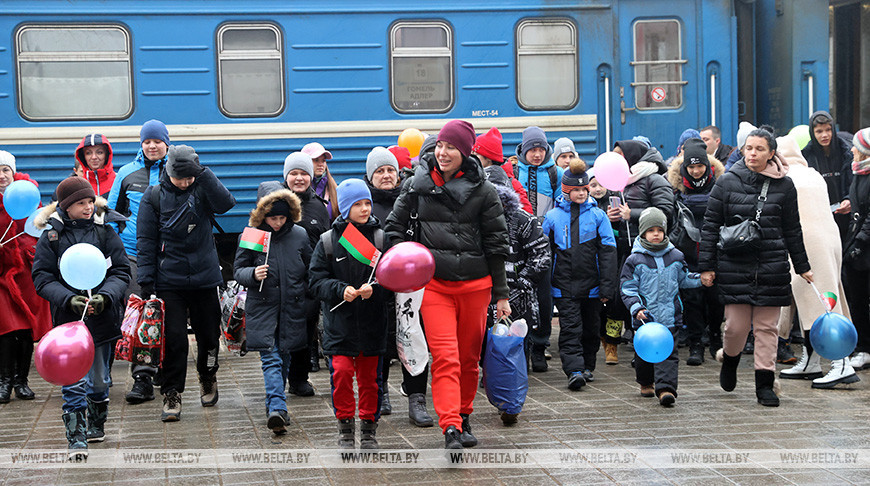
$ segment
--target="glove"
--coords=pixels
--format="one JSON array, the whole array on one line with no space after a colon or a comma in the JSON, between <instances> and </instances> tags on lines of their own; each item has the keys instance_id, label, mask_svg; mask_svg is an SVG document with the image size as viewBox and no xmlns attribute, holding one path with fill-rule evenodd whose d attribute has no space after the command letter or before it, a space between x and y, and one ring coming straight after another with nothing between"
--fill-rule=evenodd
<instances>
[{"instance_id":1,"label":"glove","mask_svg":"<svg viewBox=\"0 0 870 486\"><path fill-rule=\"evenodd\" d=\"M77 295L70 299L68 306L71 312L79 316L84 314L87 304L88 299L85 296Z\"/></svg>"},{"instance_id":2,"label":"glove","mask_svg":"<svg viewBox=\"0 0 870 486\"><path fill-rule=\"evenodd\" d=\"M98 315L102 313L108 306L109 302L109 298L101 294L97 294L90 299L90 304L94 310L94 315Z\"/></svg>"},{"instance_id":3,"label":"glove","mask_svg":"<svg viewBox=\"0 0 870 486\"><path fill-rule=\"evenodd\" d=\"M156 295L155 294L154 284L144 284L140 286L142 295L141 296L142 298L148 300L152 295Z\"/></svg>"}]
</instances>

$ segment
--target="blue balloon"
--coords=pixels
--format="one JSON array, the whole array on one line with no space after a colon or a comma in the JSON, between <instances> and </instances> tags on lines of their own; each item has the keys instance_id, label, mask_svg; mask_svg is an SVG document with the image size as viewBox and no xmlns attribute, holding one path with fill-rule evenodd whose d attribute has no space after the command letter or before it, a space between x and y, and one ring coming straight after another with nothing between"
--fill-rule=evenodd
<instances>
[{"instance_id":1,"label":"blue balloon","mask_svg":"<svg viewBox=\"0 0 870 486\"><path fill-rule=\"evenodd\" d=\"M41 211L42 210L38 208L31 213L28 217L25 222L24 228L24 232L32 237L39 238L43 232L47 229L45 226L42 228L36 228L34 221Z\"/></svg>"},{"instance_id":2,"label":"blue balloon","mask_svg":"<svg viewBox=\"0 0 870 486\"><path fill-rule=\"evenodd\" d=\"M107 270L107 261L101 250L91 244L83 243L78 243L67 249L61 256L59 266L60 272L65 282L75 289L86 290L94 289L104 280Z\"/></svg>"},{"instance_id":3,"label":"blue balloon","mask_svg":"<svg viewBox=\"0 0 870 486\"><path fill-rule=\"evenodd\" d=\"M27 218L34 210L38 208L40 201L40 196L38 188L32 182L24 180L19 180L11 183L6 189L3 195L3 204L7 213L13 220L17 220Z\"/></svg>"},{"instance_id":4,"label":"blue balloon","mask_svg":"<svg viewBox=\"0 0 870 486\"><path fill-rule=\"evenodd\" d=\"M644 324L636 331L633 341L634 348L638 356L645 361L651 363L658 363L664 361L672 352L674 348L674 340L673 335L669 329L661 323L655 322L649 322Z\"/></svg>"},{"instance_id":5,"label":"blue balloon","mask_svg":"<svg viewBox=\"0 0 870 486\"><path fill-rule=\"evenodd\" d=\"M821 356L830 360L837 360L847 357L855 349L858 337L856 329L852 322L843 315L831 312L827 312L815 320L810 331L810 340L814 350Z\"/></svg>"}]
</instances>

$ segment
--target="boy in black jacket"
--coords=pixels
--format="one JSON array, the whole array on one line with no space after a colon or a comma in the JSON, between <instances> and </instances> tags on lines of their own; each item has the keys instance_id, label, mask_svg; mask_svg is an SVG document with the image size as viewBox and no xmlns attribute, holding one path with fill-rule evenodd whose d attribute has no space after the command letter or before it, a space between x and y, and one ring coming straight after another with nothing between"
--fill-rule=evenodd
<instances>
[{"instance_id":1,"label":"boy in black jacket","mask_svg":"<svg viewBox=\"0 0 870 486\"><path fill-rule=\"evenodd\" d=\"M39 228L48 227L38 241L32 272L36 292L51 303L52 321L54 326L83 319L94 341L94 361L88 373L77 382L62 388L63 406L63 420L66 427L70 460L81 460L87 457L87 443L104 441L104 425L107 417L109 388L111 384L110 368L115 339L119 338L125 291L130 279L130 267L120 236L103 224L125 220L120 214L108 210L105 201L101 199L95 213L96 195L89 182L82 178L74 176L63 180L57 187L58 202L48 206L41 212L35 224ZM92 297L85 290L72 288L60 274L59 259L67 249L78 243L88 243L100 249L107 261L106 278L95 288L90 290Z\"/></svg>"}]
</instances>

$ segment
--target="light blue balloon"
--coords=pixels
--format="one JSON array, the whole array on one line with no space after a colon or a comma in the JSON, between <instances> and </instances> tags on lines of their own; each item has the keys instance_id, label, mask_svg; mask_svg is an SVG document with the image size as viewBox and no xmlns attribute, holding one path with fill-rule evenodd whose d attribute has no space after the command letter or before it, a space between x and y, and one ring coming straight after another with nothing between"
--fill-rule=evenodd
<instances>
[{"instance_id":1,"label":"light blue balloon","mask_svg":"<svg viewBox=\"0 0 870 486\"><path fill-rule=\"evenodd\" d=\"M42 210L38 208L30 214L25 222L24 228L24 232L32 237L39 238L46 229L46 226L41 229L35 227L34 221L41 211Z\"/></svg>"},{"instance_id":2,"label":"light blue balloon","mask_svg":"<svg viewBox=\"0 0 870 486\"><path fill-rule=\"evenodd\" d=\"M61 256L59 266L60 272L65 282L75 289L84 290L94 289L104 280L107 270L107 264L106 259L101 250L88 243L78 243L67 249Z\"/></svg>"},{"instance_id":3,"label":"light blue balloon","mask_svg":"<svg viewBox=\"0 0 870 486\"><path fill-rule=\"evenodd\" d=\"M644 324L636 331L633 341L634 348L638 356L645 361L651 363L658 363L664 361L672 352L674 348L674 341L673 336L669 329L661 323L655 322L649 322Z\"/></svg>"},{"instance_id":4,"label":"light blue balloon","mask_svg":"<svg viewBox=\"0 0 870 486\"><path fill-rule=\"evenodd\" d=\"M3 195L3 204L7 213L13 220L17 220L27 218L34 210L38 208L40 201L40 196L38 188L32 182L24 180L19 180L11 183L6 189Z\"/></svg>"},{"instance_id":5,"label":"light blue balloon","mask_svg":"<svg viewBox=\"0 0 870 486\"><path fill-rule=\"evenodd\" d=\"M821 356L830 360L837 360L847 357L856 347L858 338L856 329L852 322L843 315L831 312L827 312L815 320L810 331L810 340L814 350Z\"/></svg>"}]
</instances>

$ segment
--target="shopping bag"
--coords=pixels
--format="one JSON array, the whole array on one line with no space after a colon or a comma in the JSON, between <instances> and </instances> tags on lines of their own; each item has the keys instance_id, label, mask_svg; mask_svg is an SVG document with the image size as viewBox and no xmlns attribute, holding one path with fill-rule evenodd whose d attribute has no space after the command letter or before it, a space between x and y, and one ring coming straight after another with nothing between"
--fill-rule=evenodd
<instances>
[{"instance_id":1,"label":"shopping bag","mask_svg":"<svg viewBox=\"0 0 870 486\"><path fill-rule=\"evenodd\" d=\"M146 301L132 293L128 300L121 328L122 337L116 342L115 351L115 360L132 361L131 347L133 343L133 337L139 322L139 317Z\"/></svg>"},{"instance_id":2,"label":"shopping bag","mask_svg":"<svg viewBox=\"0 0 870 486\"><path fill-rule=\"evenodd\" d=\"M523 343L525 338L517 336L492 334L492 328L486 332L486 345L483 366L484 386L487 397L491 404L503 412L510 414L517 414L521 412L528 390L528 377Z\"/></svg>"},{"instance_id":3,"label":"shopping bag","mask_svg":"<svg viewBox=\"0 0 870 486\"><path fill-rule=\"evenodd\" d=\"M160 368L163 362L165 349L164 302L160 299L155 298L145 301L131 346L132 363L140 365L145 365Z\"/></svg>"},{"instance_id":4,"label":"shopping bag","mask_svg":"<svg viewBox=\"0 0 870 486\"><path fill-rule=\"evenodd\" d=\"M396 293L396 312L397 316L396 335L396 343L399 359L408 372L413 376L418 376L425 370L429 359L429 352L424 333L420 321L419 311L422 303L424 288L410 293Z\"/></svg>"},{"instance_id":5,"label":"shopping bag","mask_svg":"<svg viewBox=\"0 0 870 486\"><path fill-rule=\"evenodd\" d=\"M221 299L222 314L221 321L221 332L228 349L235 354L239 356L243 356L247 353L246 344L245 311L246 296L247 294L245 288L234 281L230 281L226 291L222 294Z\"/></svg>"}]
</instances>

